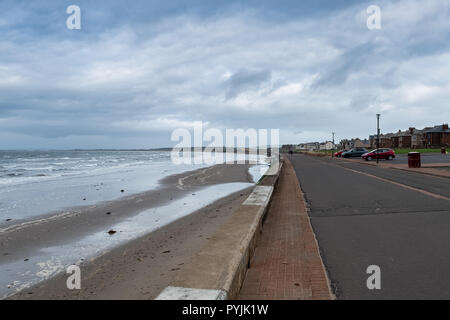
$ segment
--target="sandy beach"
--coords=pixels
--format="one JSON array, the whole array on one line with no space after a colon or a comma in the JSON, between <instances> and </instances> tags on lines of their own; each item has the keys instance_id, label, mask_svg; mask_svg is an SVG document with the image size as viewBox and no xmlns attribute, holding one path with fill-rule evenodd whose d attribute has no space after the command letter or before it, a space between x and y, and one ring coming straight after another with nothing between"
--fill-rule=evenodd
<instances>
[{"instance_id":1,"label":"sandy beach","mask_svg":"<svg viewBox=\"0 0 450 320\"><path fill-rule=\"evenodd\" d=\"M67 275L61 272L53 274L47 279L24 289L8 298L15 299L153 299L183 267L183 264L207 243L208 239L241 203L250 192L253 180L248 170L250 165L226 165L222 164L167 177L160 181L160 187L154 190L124 197L120 199L91 206L78 208L63 213L53 214L35 221L30 221L3 226L0 232L0 252L1 264L7 265L17 261L32 265L38 263L32 259L36 252L52 246L69 244L89 234L99 232L106 234L116 225L122 221L131 220L142 211L166 205L189 196L195 202L196 196L205 188L217 185L241 183L239 191L230 194L151 232L125 242L92 258L79 261L82 277L82 289L70 291L66 287ZM112 238L119 235L122 230L112 230L118 232L107 236ZM18 289L12 286L11 291Z\"/></svg>"}]
</instances>

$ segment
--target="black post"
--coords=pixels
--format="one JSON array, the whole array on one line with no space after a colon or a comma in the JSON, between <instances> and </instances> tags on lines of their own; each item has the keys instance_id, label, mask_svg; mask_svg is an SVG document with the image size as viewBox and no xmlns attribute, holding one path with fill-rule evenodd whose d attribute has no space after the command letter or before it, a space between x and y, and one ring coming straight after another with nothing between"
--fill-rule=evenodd
<instances>
[{"instance_id":1,"label":"black post","mask_svg":"<svg viewBox=\"0 0 450 320\"><path fill-rule=\"evenodd\" d=\"M332 144L333 144L332 149L332 159L334 156L334 151L335 143L334 145L335 141L334 139L335 133L336 132L332 132L333 139Z\"/></svg>"},{"instance_id":2,"label":"black post","mask_svg":"<svg viewBox=\"0 0 450 320\"><path fill-rule=\"evenodd\" d=\"M377 165L379 161L378 153L379 151L379 137L380 133L379 124L380 114L377 114L377 143L376 158Z\"/></svg>"}]
</instances>

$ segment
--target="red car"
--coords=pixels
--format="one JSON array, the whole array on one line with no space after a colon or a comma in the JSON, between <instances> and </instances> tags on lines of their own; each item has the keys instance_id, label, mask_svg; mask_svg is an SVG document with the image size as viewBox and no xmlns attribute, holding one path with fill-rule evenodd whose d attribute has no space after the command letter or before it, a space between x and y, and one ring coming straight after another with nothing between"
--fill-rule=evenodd
<instances>
[{"instance_id":1,"label":"red car","mask_svg":"<svg viewBox=\"0 0 450 320\"><path fill-rule=\"evenodd\" d=\"M348 151L347 149L342 149L344 150L341 150L335 153L334 156L337 157L341 157L342 153Z\"/></svg>"},{"instance_id":2,"label":"red car","mask_svg":"<svg viewBox=\"0 0 450 320\"><path fill-rule=\"evenodd\" d=\"M369 161L373 159L382 159L391 160L395 158L395 152L391 149L378 149L378 151L377 153L377 149L376 149L362 155L362 158L367 161Z\"/></svg>"}]
</instances>

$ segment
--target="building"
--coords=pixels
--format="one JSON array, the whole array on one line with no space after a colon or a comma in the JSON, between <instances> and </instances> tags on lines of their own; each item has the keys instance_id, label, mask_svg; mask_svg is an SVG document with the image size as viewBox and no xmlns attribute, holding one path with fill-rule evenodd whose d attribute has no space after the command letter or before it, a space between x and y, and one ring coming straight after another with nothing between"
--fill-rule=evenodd
<instances>
[{"instance_id":1,"label":"building","mask_svg":"<svg viewBox=\"0 0 450 320\"><path fill-rule=\"evenodd\" d=\"M399 131L396 135L396 136L398 139L398 148L411 148L411 134L409 130L407 131L403 131L399 130ZM393 148L393 145L392 146Z\"/></svg>"},{"instance_id":2,"label":"building","mask_svg":"<svg viewBox=\"0 0 450 320\"><path fill-rule=\"evenodd\" d=\"M319 148L319 150L331 150L335 149L335 145L330 141L327 141L323 143L320 143Z\"/></svg>"},{"instance_id":3,"label":"building","mask_svg":"<svg viewBox=\"0 0 450 320\"><path fill-rule=\"evenodd\" d=\"M366 139L362 140L358 138L357 138L355 139L354 140L353 147L364 148L368 148L370 147L370 143L369 140Z\"/></svg>"},{"instance_id":4,"label":"building","mask_svg":"<svg viewBox=\"0 0 450 320\"><path fill-rule=\"evenodd\" d=\"M348 139L344 139L340 141L340 146L344 149L349 149L357 147L360 148L369 148L370 146L370 140L366 139L362 140L358 138L354 138L349 140Z\"/></svg>"},{"instance_id":5,"label":"building","mask_svg":"<svg viewBox=\"0 0 450 320\"><path fill-rule=\"evenodd\" d=\"M393 138L396 136L392 133L387 133L389 134L380 134L379 139L379 148L392 148L393 146ZM377 135L372 135L370 136L369 137L369 142L368 146L371 148L377 148Z\"/></svg>"},{"instance_id":6,"label":"building","mask_svg":"<svg viewBox=\"0 0 450 320\"><path fill-rule=\"evenodd\" d=\"M446 147L450 146L450 130L448 124L444 124L425 128L420 130L413 127L408 128L408 130L399 130L395 133L380 134L379 148L410 148L414 149L425 148L432 148ZM362 140L358 138L348 139L344 139L340 141L339 145L334 145L330 140L322 143L316 142L303 143L295 145L282 145L282 151L306 151L329 150L333 150L338 148L349 149L357 147L360 148L377 148L377 135L370 135L368 139Z\"/></svg>"},{"instance_id":7,"label":"building","mask_svg":"<svg viewBox=\"0 0 450 320\"><path fill-rule=\"evenodd\" d=\"M306 150L311 151L319 150L319 146L320 146L319 142L311 142L306 144Z\"/></svg>"},{"instance_id":8,"label":"building","mask_svg":"<svg viewBox=\"0 0 450 320\"><path fill-rule=\"evenodd\" d=\"M424 130L425 141L426 147L439 147L450 146L450 130L447 123L442 125L438 125L426 130Z\"/></svg>"},{"instance_id":9,"label":"building","mask_svg":"<svg viewBox=\"0 0 450 320\"><path fill-rule=\"evenodd\" d=\"M382 148L392 148L392 137L395 135L391 133L387 133L389 134L380 135L380 143L379 147ZM375 147L376 149L376 145L375 143Z\"/></svg>"},{"instance_id":10,"label":"building","mask_svg":"<svg viewBox=\"0 0 450 320\"><path fill-rule=\"evenodd\" d=\"M411 127L406 131L399 130L395 133L380 134L380 148L411 148L413 149L435 147L450 146L450 129L448 128L448 124L445 124L432 127L427 127L421 130ZM376 149L377 134L369 136L369 146Z\"/></svg>"},{"instance_id":11,"label":"building","mask_svg":"<svg viewBox=\"0 0 450 320\"><path fill-rule=\"evenodd\" d=\"M420 130L413 128L409 128L411 135L411 148L417 149L418 148L425 148L426 146L426 138L424 132L424 130Z\"/></svg>"}]
</instances>

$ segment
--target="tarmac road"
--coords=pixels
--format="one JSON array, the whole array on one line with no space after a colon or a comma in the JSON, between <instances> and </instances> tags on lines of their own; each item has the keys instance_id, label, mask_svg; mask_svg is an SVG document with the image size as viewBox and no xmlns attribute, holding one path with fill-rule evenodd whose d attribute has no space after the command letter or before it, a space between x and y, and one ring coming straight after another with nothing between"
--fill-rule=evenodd
<instances>
[{"instance_id":1,"label":"tarmac road","mask_svg":"<svg viewBox=\"0 0 450 320\"><path fill-rule=\"evenodd\" d=\"M447 163L450 163L450 154L430 153L421 153L421 160L422 164ZM406 154L396 154L396 156L393 160L389 161L383 160L385 159L380 159L380 162L384 162L398 164L407 164L408 162L408 155ZM361 158L359 157L355 157L353 158L349 158L347 159L357 160L361 160ZM374 162L377 160L371 160Z\"/></svg>"},{"instance_id":2,"label":"tarmac road","mask_svg":"<svg viewBox=\"0 0 450 320\"><path fill-rule=\"evenodd\" d=\"M336 159L313 157L294 153L291 159L304 194L310 208L310 218L333 289L338 299L450 299L450 184L448 179L429 176L391 169L385 169ZM369 265L378 265L381 269L381 290L368 290L366 283L369 274L365 272Z\"/></svg>"}]
</instances>

